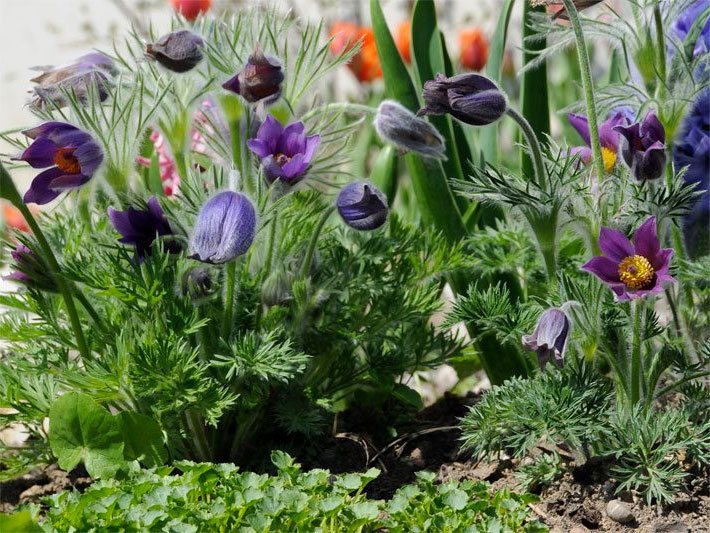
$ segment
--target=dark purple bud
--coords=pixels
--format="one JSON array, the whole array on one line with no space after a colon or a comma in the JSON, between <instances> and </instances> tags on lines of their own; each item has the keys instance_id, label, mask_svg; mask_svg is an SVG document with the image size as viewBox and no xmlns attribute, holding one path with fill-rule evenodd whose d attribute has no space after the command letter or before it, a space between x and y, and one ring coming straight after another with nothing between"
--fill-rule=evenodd
<instances>
[{"instance_id":1,"label":"dark purple bud","mask_svg":"<svg viewBox=\"0 0 710 533\"><path fill-rule=\"evenodd\" d=\"M205 203L199 213L190 244L190 257L201 262L219 264L228 262L245 253L251 245L255 236L256 224L256 213L252 202L243 194L230 191L224 191L215 195Z\"/></svg>"},{"instance_id":2,"label":"dark purple bud","mask_svg":"<svg viewBox=\"0 0 710 533\"><path fill-rule=\"evenodd\" d=\"M108 214L112 224L121 237L118 242L134 246L138 260L142 261L144 257L151 254L152 246L156 239L161 238L165 249L171 253L178 253L181 249L180 243L174 239L164 238L174 235L171 228L156 197L152 196L147 203L146 209L137 209L130 207L125 211L119 211L109 208Z\"/></svg>"},{"instance_id":3,"label":"dark purple bud","mask_svg":"<svg viewBox=\"0 0 710 533\"><path fill-rule=\"evenodd\" d=\"M56 284L54 280L49 273L49 269L45 262L28 247L20 242L11 253L16 269L4 278L16 282L30 288L50 292L58 292Z\"/></svg>"},{"instance_id":4,"label":"dark purple bud","mask_svg":"<svg viewBox=\"0 0 710 533\"><path fill-rule=\"evenodd\" d=\"M393 144L402 150L415 152L427 157L446 159L444 140L434 126L425 120L420 118L397 102L392 100L385 100L380 105L374 121L374 126L382 140Z\"/></svg>"},{"instance_id":5,"label":"dark purple bud","mask_svg":"<svg viewBox=\"0 0 710 533\"><path fill-rule=\"evenodd\" d=\"M162 37L155 43L146 45L146 54L157 61L166 68L175 72L181 73L186 72L194 68L203 59L203 52L204 42L201 37L187 30L180 30L166 35Z\"/></svg>"},{"instance_id":6,"label":"dark purple bud","mask_svg":"<svg viewBox=\"0 0 710 533\"><path fill-rule=\"evenodd\" d=\"M665 145L665 130L653 111L649 112L643 121L635 123L629 126L615 126L614 130L620 133L623 139L621 152L625 162L634 176L638 181L653 180L660 178L663 174L666 162Z\"/></svg>"},{"instance_id":7,"label":"dark purple bud","mask_svg":"<svg viewBox=\"0 0 710 533\"><path fill-rule=\"evenodd\" d=\"M505 112L507 108L507 102L505 94L499 90L496 84L487 78L479 74L469 73L446 78L443 74L437 74L434 80L426 81L423 89L424 107L418 111L417 115L442 115L448 113L462 122L476 126L488 125L498 120Z\"/></svg>"},{"instance_id":8,"label":"dark purple bud","mask_svg":"<svg viewBox=\"0 0 710 533\"><path fill-rule=\"evenodd\" d=\"M240 72L223 84L223 88L240 95L249 103L261 102L268 104L272 103L280 97L281 91L281 83L285 80L279 60L273 57L265 55L258 46L250 56L246 64Z\"/></svg>"},{"instance_id":9,"label":"dark purple bud","mask_svg":"<svg viewBox=\"0 0 710 533\"><path fill-rule=\"evenodd\" d=\"M357 181L344 186L339 193L336 204L340 216L347 225L357 230L366 231L375 229L383 225L387 218L388 214L387 198L384 194L371 184L363 181Z\"/></svg>"},{"instance_id":10,"label":"dark purple bud","mask_svg":"<svg viewBox=\"0 0 710 533\"><path fill-rule=\"evenodd\" d=\"M561 309L555 308L550 308L544 312L540 317L533 333L522 337L522 343L525 348L531 351L536 351L540 368L544 370L547 363L551 362L561 369L563 365L565 353L570 330L570 322L567 316Z\"/></svg>"},{"instance_id":11,"label":"dark purple bud","mask_svg":"<svg viewBox=\"0 0 710 533\"><path fill-rule=\"evenodd\" d=\"M183 295L188 296L194 301L198 302L208 297L213 294L214 284L210 272L205 268L198 268L190 269L184 276L182 282L182 291Z\"/></svg>"}]
</instances>

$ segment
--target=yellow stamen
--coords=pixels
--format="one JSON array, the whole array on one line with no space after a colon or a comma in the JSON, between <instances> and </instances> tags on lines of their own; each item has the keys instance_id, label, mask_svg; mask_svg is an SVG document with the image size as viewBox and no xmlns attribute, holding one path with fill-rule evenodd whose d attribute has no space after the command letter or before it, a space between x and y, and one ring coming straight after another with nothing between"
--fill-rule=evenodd
<instances>
[{"instance_id":1,"label":"yellow stamen","mask_svg":"<svg viewBox=\"0 0 710 533\"><path fill-rule=\"evenodd\" d=\"M647 288L652 281L654 274L654 269L647 258L639 255L633 255L623 259L619 265L618 270L620 280L628 287L635 290Z\"/></svg>"},{"instance_id":2,"label":"yellow stamen","mask_svg":"<svg viewBox=\"0 0 710 533\"><path fill-rule=\"evenodd\" d=\"M617 159L617 155L615 151L611 149L606 147L602 147L602 158L605 170L608 174L614 168Z\"/></svg>"}]
</instances>

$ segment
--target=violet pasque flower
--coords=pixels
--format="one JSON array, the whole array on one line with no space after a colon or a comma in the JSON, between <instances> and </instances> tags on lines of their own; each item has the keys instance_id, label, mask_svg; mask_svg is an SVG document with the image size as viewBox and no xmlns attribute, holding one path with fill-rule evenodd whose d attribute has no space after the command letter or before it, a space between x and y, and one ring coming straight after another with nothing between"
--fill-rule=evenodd
<instances>
[{"instance_id":1,"label":"violet pasque flower","mask_svg":"<svg viewBox=\"0 0 710 533\"><path fill-rule=\"evenodd\" d=\"M628 124L626 111L620 110L612 114L610 118L601 124L599 128L599 132L603 163L606 172L611 172L616 164L618 151L620 142L620 134L615 129L616 126L620 126ZM571 149L571 155L579 155L581 160L586 164L591 163L592 155L590 133L588 121L586 116L578 114L568 114L568 120L573 127L579 134L585 142L585 146L578 146Z\"/></svg>"},{"instance_id":2,"label":"violet pasque flower","mask_svg":"<svg viewBox=\"0 0 710 533\"><path fill-rule=\"evenodd\" d=\"M240 95L249 103L256 103L271 104L280 97L282 84L284 77L279 60L273 57L265 55L258 46L255 51L250 55L246 64L240 72L223 84L223 88Z\"/></svg>"},{"instance_id":3,"label":"violet pasque flower","mask_svg":"<svg viewBox=\"0 0 710 533\"><path fill-rule=\"evenodd\" d=\"M700 94L684 118L680 134L674 146L673 156L676 172L685 169L683 178L686 183L695 185L696 190L702 192L695 200L689 213L683 216L683 231L685 243L689 253L693 257L710 254L710 88L706 88Z\"/></svg>"},{"instance_id":4,"label":"violet pasque flower","mask_svg":"<svg viewBox=\"0 0 710 533\"><path fill-rule=\"evenodd\" d=\"M387 218L388 214L387 198L382 192L371 184L363 181L359 181L348 184L341 189L336 202L338 212L345 223L356 230L365 231L373 230L383 225Z\"/></svg>"},{"instance_id":5,"label":"violet pasque flower","mask_svg":"<svg viewBox=\"0 0 710 533\"><path fill-rule=\"evenodd\" d=\"M689 34L693 26L705 9L710 6L709 0L698 0L685 9L679 16L672 26L675 33L681 41L685 41ZM707 18L693 49L693 56L694 58L702 54L710 52L710 18Z\"/></svg>"},{"instance_id":6,"label":"violet pasque flower","mask_svg":"<svg viewBox=\"0 0 710 533\"><path fill-rule=\"evenodd\" d=\"M188 30L180 30L168 34L162 37L155 43L150 43L146 45L146 55L154 59L168 69L178 73L183 73L192 69L202 60L204 43L203 39L199 36Z\"/></svg>"},{"instance_id":7,"label":"violet pasque flower","mask_svg":"<svg viewBox=\"0 0 710 533\"><path fill-rule=\"evenodd\" d=\"M507 109L507 101L505 96L493 81L479 74L469 73L455 76L448 78L442 74L437 74L434 80L426 81L423 89L424 107L418 111L417 115L442 115L448 113L462 122L476 126L488 125L500 119Z\"/></svg>"},{"instance_id":8,"label":"violet pasque flower","mask_svg":"<svg viewBox=\"0 0 710 533\"><path fill-rule=\"evenodd\" d=\"M59 122L48 122L22 133L33 140L32 144L16 159L25 161L34 168L49 168L36 176L24 197L24 203L46 204L53 200L64 191L81 186L88 182L103 161L103 153L101 148L89 134L70 124Z\"/></svg>"},{"instance_id":9,"label":"violet pasque flower","mask_svg":"<svg viewBox=\"0 0 710 533\"><path fill-rule=\"evenodd\" d=\"M48 104L61 108L67 105L66 93L73 94L80 102L85 103L93 89L101 102L107 98L112 77L116 75L118 71L113 62L108 56L98 52L92 52L82 56L71 62L60 66L39 67L43 72L29 81L34 83L33 91L34 97L30 105L36 108L41 108Z\"/></svg>"},{"instance_id":10,"label":"violet pasque flower","mask_svg":"<svg viewBox=\"0 0 710 533\"><path fill-rule=\"evenodd\" d=\"M225 191L216 194L206 202L200 210L190 243L190 257L202 262L218 264L225 263L245 253L251 245L255 236L256 226L256 213L252 202L243 194L230 191Z\"/></svg>"},{"instance_id":11,"label":"violet pasque flower","mask_svg":"<svg viewBox=\"0 0 710 533\"><path fill-rule=\"evenodd\" d=\"M637 180L641 181L658 179L664 172L666 160L665 147L665 130L653 111L649 112L643 121L626 126L616 126L612 129L621 134L623 138L621 152L625 162Z\"/></svg>"},{"instance_id":12,"label":"violet pasque flower","mask_svg":"<svg viewBox=\"0 0 710 533\"><path fill-rule=\"evenodd\" d=\"M147 202L146 209L137 209L131 206L125 211L118 211L112 208L108 208L108 215L113 226L121 236L119 242L134 246L138 260L142 261L145 257L151 254L153 243L159 238L174 235L170 225L156 197L152 195ZM181 249L180 243L172 239L163 239L165 249L171 253L178 253Z\"/></svg>"},{"instance_id":13,"label":"violet pasque flower","mask_svg":"<svg viewBox=\"0 0 710 533\"><path fill-rule=\"evenodd\" d=\"M633 245L623 233L613 229L602 227L599 240L599 246L604 255L594 257L581 268L595 275L612 289L619 300L626 301L662 292L664 284L675 281L669 273L669 264L673 253L673 249L661 249L657 234L656 217L651 217L635 231Z\"/></svg>"},{"instance_id":14,"label":"violet pasque flower","mask_svg":"<svg viewBox=\"0 0 710 533\"><path fill-rule=\"evenodd\" d=\"M18 243L16 247L11 253L12 258L15 264L15 270L4 278L21 284L27 287L48 292L57 292L56 284L53 278L49 274L49 270L46 264L28 247L22 243Z\"/></svg>"},{"instance_id":15,"label":"violet pasque flower","mask_svg":"<svg viewBox=\"0 0 710 533\"><path fill-rule=\"evenodd\" d=\"M305 125L301 122L295 122L283 127L272 115L268 115L260 127L255 138L250 139L246 142L250 150L261 159L261 163L266 179L270 183L278 179L289 185L293 185L297 183L303 178L320 143L320 136L316 135L310 136L305 135Z\"/></svg>"},{"instance_id":16,"label":"violet pasque flower","mask_svg":"<svg viewBox=\"0 0 710 533\"><path fill-rule=\"evenodd\" d=\"M392 100L385 100L379 106L374 122L375 128L382 140L393 144L402 150L415 152L424 156L440 159L446 159L445 150L445 142L435 127L425 120L420 118L397 102Z\"/></svg>"},{"instance_id":17,"label":"violet pasque flower","mask_svg":"<svg viewBox=\"0 0 710 533\"><path fill-rule=\"evenodd\" d=\"M522 337L522 344L528 350L536 352L540 368L544 370L548 362L551 362L559 368L563 367L565 353L570 330L570 322L567 316L561 309L555 308L550 308L542 313L532 334L528 335Z\"/></svg>"}]
</instances>

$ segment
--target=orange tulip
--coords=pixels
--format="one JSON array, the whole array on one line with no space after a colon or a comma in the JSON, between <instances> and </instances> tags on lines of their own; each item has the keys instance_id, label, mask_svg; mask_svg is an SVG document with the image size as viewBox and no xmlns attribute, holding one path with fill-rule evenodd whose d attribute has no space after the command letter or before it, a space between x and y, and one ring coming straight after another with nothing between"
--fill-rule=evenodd
<instances>
[{"instance_id":1,"label":"orange tulip","mask_svg":"<svg viewBox=\"0 0 710 533\"><path fill-rule=\"evenodd\" d=\"M25 219L19 210L11 204L3 202L2 205L2 214L5 226L14 229L25 232L29 232L30 229Z\"/></svg>"},{"instance_id":2,"label":"orange tulip","mask_svg":"<svg viewBox=\"0 0 710 533\"><path fill-rule=\"evenodd\" d=\"M407 20L400 23L395 30L395 40L397 48L401 56L406 63L411 63L411 21Z\"/></svg>"},{"instance_id":3,"label":"orange tulip","mask_svg":"<svg viewBox=\"0 0 710 533\"><path fill-rule=\"evenodd\" d=\"M381 68L375 42L374 34L371 28L365 28L349 22L337 22L331 28L329 33L332 38L330 45L331 50L335 55L352 48L361 39L361 48L356 55L352 57L348 67L360 82L370 82L382 76Z\"/></svg>"},{"instance_id":4,"label":"orange tulip","mask_svg":"<svg viewBox=\"0 0 710 533\"><path fill-rule=\"evenodd\" d=\"M172 0L172 4L175 10L188 20L193 21L198 17L200 13L205 13L210 9L212 0Z\"/></svg>"},{"instance_id":5,"label":"orange tulip","mask_svg":"<svg viewBox=\"0 0 710 533\"><path fill-rule=\"evenodd\" d=\"M483 69L487 63L489 46L487 40L480 29L477 28L463 29L459 34L460 62L463 67L470 70L479 71Z\"/></svg>"}]
</instances>

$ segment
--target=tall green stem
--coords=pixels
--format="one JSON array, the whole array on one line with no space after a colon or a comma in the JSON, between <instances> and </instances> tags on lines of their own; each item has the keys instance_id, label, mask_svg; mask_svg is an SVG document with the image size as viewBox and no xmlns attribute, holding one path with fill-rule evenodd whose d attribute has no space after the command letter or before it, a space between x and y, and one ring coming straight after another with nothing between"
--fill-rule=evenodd
<instances>
[{"instance_id":1,"label":"tall green stem","mask_svg":"<svg viewBox=\"0 0 710 533\"><path fill-rule=\"evenodd\" d=\"M541 189L547 192L548 188L548 181L545 167L543 161L541 146L537 137L529 122L519 113L515 109L508 107L506 112L520 127L526 139L532 155L536 179Z\"/></svg>"},{"instance_id":2,"label":"tall green stem","mask_svg":"<svg viewBox=\"0 0 710 533\"><path fill-rule=\"evenodd\" d=\"M665 95L666 83L667 76L666 59L667 50L666 49L665 38L662 15L660 7L660 0L659 0L654 7L654 18L657 42L658 66L658 71L659 83L657 87L657 93L662 101Z\"/></svg>"},{"instance_id":3,"label":"tall green stem","mask_svg":"<svg viewBox=\"0 0 710 533\"><path fill-rule=\"evenodd\" d=\"M226 264L226 288L224 306L225 304L225 311L223 316L222 329L222 335L223 339L228 340L231 330L233 318L234 298L236 279L236 261L232 260Z\"/></svg>"},{"instance_id":4,"label":"tall green stem","mask_svg":"<svg viewBox=\"0 0 710 533\"><path fill-rule=\"evenodd\" d=\"M643 307L641 298L631 302L632 326L632 345L630 371L631 387L630 385L631 397L630 399L632 406L637 404L640 400L641 382L641 324Z\"/></svg>"},{"instance_id":5,"label":"tall green stem","mask_svg":"<svg viewBox=\"0 0 710 533\"><path fill-rule=\"evenodd\" d=\"M593 154L594 163L598 178L601 181L605 175L605 169L602 154L598 126L598 122L594 98L590 62L585 39L578 12L573 0L563 0L565 8L574 32L583 88L585 99L587 116L590 134L591 146Z\"/></svg>"},{"instance_id":6,"label":"tall green stem","mask_svg":"<svg viewBox=\"0 0 710 533\"><path fill-rule=\"evenodd\" d=\"M301 278L305 278L308 274L310 270L317 243L324 226L334 209L335 208L331 206L324 211L315 230L312 235L301 267L300 276Z\"/></svg>"}]
</instances>

